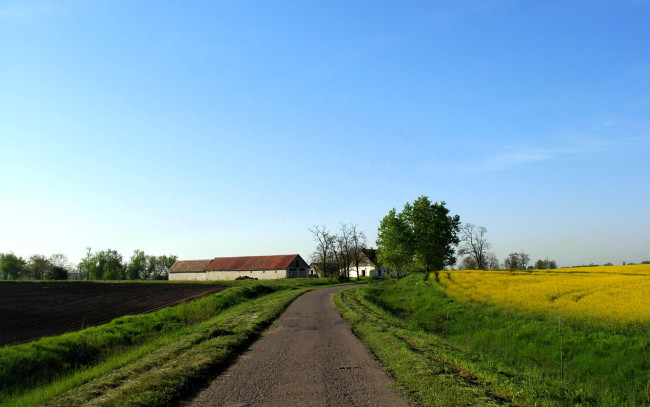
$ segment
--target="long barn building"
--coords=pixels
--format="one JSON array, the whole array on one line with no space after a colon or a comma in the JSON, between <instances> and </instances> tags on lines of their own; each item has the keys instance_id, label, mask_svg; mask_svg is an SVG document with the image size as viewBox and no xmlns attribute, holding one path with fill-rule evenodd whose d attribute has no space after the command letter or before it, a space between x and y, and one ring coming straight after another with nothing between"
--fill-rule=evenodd
<instances>
[{"instance_id":1,"label":"long barn building","mask_svg":"<svg viewBox=\"0 0 650 407\"><path fill-rule=\"evenodd\" d=\"M234 257L218 257L213 259L181 261L176 261L169 270L169 280L175 281L184 280L204 281L217 280L232 280L242 277L262 279L297 278L306 278L309 274L309 266L298 253L289 255L254 256Z\"/></svg>"}]
</instances>

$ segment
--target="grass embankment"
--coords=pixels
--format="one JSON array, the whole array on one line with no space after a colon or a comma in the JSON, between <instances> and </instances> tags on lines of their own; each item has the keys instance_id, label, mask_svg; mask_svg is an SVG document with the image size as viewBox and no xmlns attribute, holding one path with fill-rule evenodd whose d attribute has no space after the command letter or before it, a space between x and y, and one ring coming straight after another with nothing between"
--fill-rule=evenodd
<instances>
[{"instance_id":1,"label":"grass embankment","mask_svg":"<svg viewBox=\"0 0 650 407\"><path fill-rule=\"evenodd\" d=\"M648 322L642 330L637 323L627 329L611 329L609 324L598 325L592 320L563 319L554 313L527 312L485 303L458 301L444 292L443 286L422 275L414 275L399 281L372 285L342 292L334 299L345 318L353 324L356 333L380 358L391 375L410 392L418 403L429 406L480 405L534 405L563 406L586 405L609 406L617 405L650 406L650 356L648 346Z\"/></svg>"},{"instance_id":2,"label":"grass embankment","mask_svg":"<svg viewBox=\"0 0 650 407\"><path fill-rule=\"evenodd\" d=\"M121 317L108 324L25 344L0 348L0 405L136 405L149 406L166 405L182 396L222 367L238 351L256 337L298 296L311 287L316 282L304 280L300 282L279 282L247 283L190 303L144 315Z\"/></svg>"}]
</instances>

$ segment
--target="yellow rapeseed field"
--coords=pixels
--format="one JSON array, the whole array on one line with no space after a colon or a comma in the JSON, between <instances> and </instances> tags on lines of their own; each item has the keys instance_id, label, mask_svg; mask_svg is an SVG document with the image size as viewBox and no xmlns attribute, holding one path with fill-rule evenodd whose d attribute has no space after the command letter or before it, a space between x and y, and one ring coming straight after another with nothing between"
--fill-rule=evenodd
<instances>
[{"instance_id":1,"label":"yellow rapeseed field","mask_svg":"<svg viewBox=\"0 0 650 407\"><path fill-rule=\"evenodd\" d=\"M640 265L587 267L513 272L507 271L474 271L476 270L441 272L440 280L448 293L461 300L483 302L527 310L550 311L569 317L588 318L596 318L621 323L650 323L650 264Z\"/></svg>"}]
</instances>

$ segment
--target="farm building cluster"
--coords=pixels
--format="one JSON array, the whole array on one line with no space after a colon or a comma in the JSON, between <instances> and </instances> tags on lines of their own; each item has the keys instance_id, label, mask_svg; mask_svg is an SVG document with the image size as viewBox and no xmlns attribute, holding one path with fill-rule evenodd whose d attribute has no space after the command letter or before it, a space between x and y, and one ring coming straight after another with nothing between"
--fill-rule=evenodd
<instances>
[{"instance_id":1,"label":"farm building cluster","mask_svg":"<svg viewBox=\"0 0 650 407\"><path fill-rule=\"evenodd\" d=\"M169 280L234 280L238 278L274 279L283 278L307 278L309 274L309 266L298 253L289 255L254 256L232 257L218 257L213 259L181 261L176 261L169 270Z\"/></svg>"},{"instance_id":2,"label":"farm building cluster","mask_svg":"<svg viewBox=\"0 0 650 407\"><path fill-rule=\"evenodd\" d=\"M267 279L320 277L320 270L313 264L309 265L298 253L288 255L251 256L235 257L219 257L211 259L197 260L177 260L169 270L169 280L173 281L186 280L200 281L223 280L232 280L246 278ZM376 261L376 250L368 249L363 254L358 263L358 269L356 261L350 268L350 277L376 276L385 274L385 270L381 269L377 272Z\"/></svg>"}]
</instances>

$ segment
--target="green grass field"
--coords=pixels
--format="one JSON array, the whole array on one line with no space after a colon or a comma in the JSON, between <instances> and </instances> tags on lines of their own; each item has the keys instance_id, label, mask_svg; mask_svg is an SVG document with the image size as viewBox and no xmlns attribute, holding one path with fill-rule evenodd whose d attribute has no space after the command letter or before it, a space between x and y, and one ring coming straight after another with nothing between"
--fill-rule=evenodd
<instances>
[{"instance_id":1,"label":"green grass field","mask_svg":"<svg viewBox=\"0 0 650 407\"><path fill-rule=\"evenodd\" d=\"M449 297L424 275L413 275L396 282L373 284L340 293L336 298L336 303L345 318L353 324L356 333L380 358L388 371L420 404L430 406L473 405L624 406L650 406L650 368L648 338L650 327L612 330L589 321L558 321L557 315L519 312L479 303L464 303Z\"/></svg>"}]
</instances>

